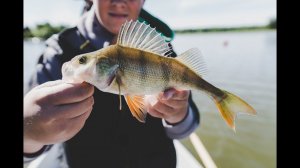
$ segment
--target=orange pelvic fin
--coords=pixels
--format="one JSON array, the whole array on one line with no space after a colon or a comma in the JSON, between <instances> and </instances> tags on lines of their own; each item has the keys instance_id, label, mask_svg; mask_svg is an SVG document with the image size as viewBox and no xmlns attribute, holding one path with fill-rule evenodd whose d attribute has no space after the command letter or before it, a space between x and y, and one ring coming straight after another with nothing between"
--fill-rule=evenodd
<instances>
[{"instance_id":1,"label":"orange pelvic fin","mask_svg":"<svg viewBox=\"0 0 300 168\"><path fill-rule=\"evenodd\" d=\"M146 119L147 112L145 108L144 97L146 96L129 95L125 95L125 99L130 110L133 116L141 122L145 123L145 119Z\"/></svg>"}]
</instances>

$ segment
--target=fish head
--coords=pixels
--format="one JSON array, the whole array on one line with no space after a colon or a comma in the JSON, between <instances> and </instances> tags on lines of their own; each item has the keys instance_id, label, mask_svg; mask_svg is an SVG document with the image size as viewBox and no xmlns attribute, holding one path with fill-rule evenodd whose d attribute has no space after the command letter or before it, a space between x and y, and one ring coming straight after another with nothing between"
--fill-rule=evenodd
<instances>
[{"instance_id":1,"label":"fish head","mask_svg":"<svg viewBox=\"0 0 300 168\"><path fill-rule=\"evenodd\" d=\"M83 54L76 56L69 61L63 64L62 69L62 80L72 83L78 83L87 82L95 86L100 90L104 89L111 85L116 76L119 66L117 63L116 54L115 52L112 52L114 47L108 47L92 52Z\"/></svg>"},{"instance_id":2,"label":"fish head","mask_svg":"<svg viewBox=\"0 0 300 168\"><path fill-rule=\"evenodd\" d=\"M96 54L88 53L87 54L83 54L76 56L69 61L64 63L62 66L62 80L65 80L66 82L75 83L80 83L84 81L88 82L93 80L93 79L95 76L95 71L97 60Z\"/></svg>"}]
</instances>

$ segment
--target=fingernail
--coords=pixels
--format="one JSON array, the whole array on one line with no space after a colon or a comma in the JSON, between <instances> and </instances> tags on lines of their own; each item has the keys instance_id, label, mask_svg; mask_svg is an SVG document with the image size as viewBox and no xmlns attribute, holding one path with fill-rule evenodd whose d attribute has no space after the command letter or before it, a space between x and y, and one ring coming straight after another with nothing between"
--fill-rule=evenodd
<instances>
[{"instance_id":1,"label":"fingernail","mask_svg":"<svg viewBox=\"0 0 300 168\"><path fill-rule=\"evenodd\" d=\"M174 94L174 92L172 91L166 91L165 93L164 91L163 98L165 100L167 100L171 98Z\"/></svg>"},{"instance_id":2,"label":"fingernail","mask_svg":"<svg viewBox=\"0 0 300 168\"><path fill-rule=\"evenodd\" d=\"M92 85L86 82L82 82L81 85L86 88L90 88L91 86Z\"/></svg>"}]
</instances>

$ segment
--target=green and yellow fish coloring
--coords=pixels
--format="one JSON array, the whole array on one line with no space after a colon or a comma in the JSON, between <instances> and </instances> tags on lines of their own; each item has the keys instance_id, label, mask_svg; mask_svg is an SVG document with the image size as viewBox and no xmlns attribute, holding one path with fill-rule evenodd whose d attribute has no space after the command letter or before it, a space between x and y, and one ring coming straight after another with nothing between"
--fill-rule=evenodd
<instances>
[{"instance_id":1,"label":"green and yellow fish coloring","mask_svg":"<svg viewBox=\"0 0 300 168\"><path fill-rule=\"evenodd\" d=\"M75 82L81 82L85 81L93 85L101 91L122 95L123 94L133 116L142 122L145 122L147 112L144 101L145 95L151 95L156 94L170 88L174 88L188 90L197 90L205 92L213 100L222 116L230 128L235 129L235 119L238 112L252 115L256 114L255 110L243 100L233 94L218 88L203 79L202 75L203 69L203 63L200 51L196 48L190 49L174 58L168 56L171 51L170 45L165 40L162 35L148 25L135 21L124 22L121 28L118 37L117 43L93 52L79 55L67 62L63 64L62 69L63 80Z\"/></svg>"}]
</instances>

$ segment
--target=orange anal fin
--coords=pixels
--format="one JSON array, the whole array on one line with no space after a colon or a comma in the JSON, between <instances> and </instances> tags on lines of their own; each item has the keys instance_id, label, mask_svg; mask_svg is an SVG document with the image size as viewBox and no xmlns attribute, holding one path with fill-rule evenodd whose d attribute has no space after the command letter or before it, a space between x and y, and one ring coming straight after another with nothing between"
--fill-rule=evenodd
<instances>
[{"instance_id":1,"label":"orange anal fin","mask_svg":"<svg viewBox=\"0 0 300 168\"><path fill-rule=\"evenodd\" d=\"M145 123L146 116L147 112L145 108L144 100L144 96L130 95L125 95L125 99L130 110L132 114L135 118L141 122Z\"/></svg>"}]
</instances>

